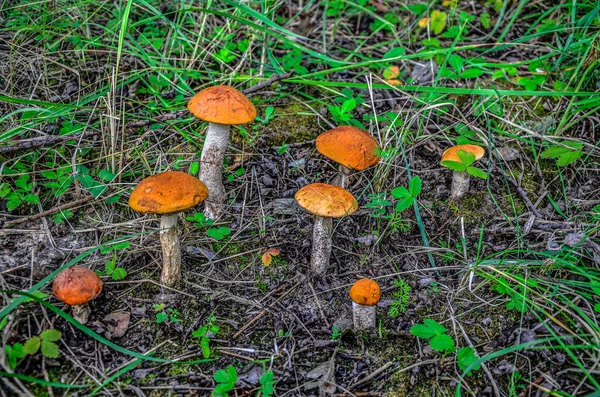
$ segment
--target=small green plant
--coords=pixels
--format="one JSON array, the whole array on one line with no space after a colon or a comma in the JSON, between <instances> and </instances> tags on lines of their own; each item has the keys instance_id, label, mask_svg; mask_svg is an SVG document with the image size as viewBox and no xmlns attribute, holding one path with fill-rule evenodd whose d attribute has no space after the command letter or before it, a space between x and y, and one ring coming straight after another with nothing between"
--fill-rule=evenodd
<instances>
[{"instance_id":1,"label":"small green plant","mask_svg":"<svg viewBox=\"0 0 600 397\"><path fill-rule=\"evenodd\" d=\"M395 318L406 311L410 296L411 286L403 279L398 279L393 281L396 289L393 293L394 298L391 306L390 306L388 314L389 314L390 318Z\"/></svg>"},{"instance_id":2,"label":"small green plant","mask_svg":"<svg viewBox=\"0 0 600 397\"><path fill-rule=\"evenodd\" d=\"M413 176L409 182L408 188L401 186L393 189L391 193L394 198L398 199L395 208L395 212L401 212L409 208L414 202L421 191L422 185L422 180L417 176Z\"/></svg>"},{"instance_id":3,"label":"small green plant","mask_svg":"<svg viewBox=\"0 0 600 397\"><path fill-rule=\"evenodd\" d=\"M213 238L218 241L225 239L225 237L231 234L231 230L229 228L225 227L220 227L216 228L211 228L206 231L206 235Z\"/></svg>"},{"instance_id":4,"label":"small green plant","mask_svg":"<svg viewBox=\"0 0 600 397\"><path fill-rule=\"evenodd\" d=\"M6 206L8 211L13 211L24 203L35 204L39 204L39 198L33 191L33 184L29 183L30 175L28 174L23 174L14 181L15 187L11 188L8 183L4 183L0 184L0 198L6 200Z\"/></svg>"},{"instance_id":5,"label":"small green plant","mask_svg":"<svg viewBox=\"0 0 600 397\"><path fill-rule=\"evenodd\" d=\"M468 152L464 150L458 150L457 155L461 161L461 162L449 160L442 161L441 165L450 169L457 172L466 172L470 175L484 180L488 178L488 176L482 169L475 167L471 165L475 162L475 154Z\"/></svg>"},{"instance_id":6,"label":"small green plant","mask_svg":"<svg viewBox=\"0 0 600 397\"><path fill-rule=\"evenodd\" d=\"M200 344L202 351L203 357L207 359L211 356L210 343L210 336L216 336L220 328L216 324L216 317L211 315L207 323L192 333L192 336L200 338Z\"/></svg>"},{"instance_id":7,"label":"small green plant","mask_svg":"<svg viewBox=\"0 0 600 397\"><path fill-rule=\"evenodd\" d=\"M125 241L119 243L108 246L101 249L101 254L105 255L112 253L112 257L105 263L105 269L103 274L101 271L96 270L96 273L100 276L104 275L109 276L116 281L123 279L127 276L127 271L123 268L116 266L117 256L117 252L126 249L130 247L130 242Z\"/></svg>"},{"instance_id":8,"label":"small green plant","mask_svg":"<svg viewBox=\"0 0 600 397\"><path fill-rule=\"evenodd\" d=\"M211 226L214 222L215 221L211 219L207 219L203 213L195 213L191 216L186 217L186 220L190 221L192 223L194 227L199 228L205 228L203 227Z\"/></svg>"},{"instance_id":9,"label":"small green plant","mask_svg":"<svg viewBox=\"0 0 600 397\"><path fill-rule=\"evenodd\" d=\"M569 165L573 163L579 159L583 154L582 150L583 148L583 143L576 141L562 141L560 142L563 146L553 145L546 149L540 153L540 157L547 159L551 158L555 160L557 166L561 167Z\"/></svg>"},{"instance_id":10,"label":"small green plant","mask_svg":"<svg viewBox=\"0 0 600 397\"><path fill-rule=\"evenodd\" d=\"M411 327L410 333L422 339L428 339L430 347L434 350L445 353L449 353L455 350L455 341L446 333L447 329L436 321L431 319L425 319L423 324L416 324Z\"/></svg>"},{"instance_id":11,"label":"small green plant","mask_svg":"<svg viewBox=\"0 0 600 397\"><path fill-rule=\"evenodd\" d=\"M265 116L266 117L262 118L258 116L257 115L256 120L260 122L264 125L266 125L271 121L274 116L274 110L275 110L273 106L268 106L265 110ZM256 129L260 128L260 124L255 126Z\"/></svg>"},{"instance_id":12,"label":"small green plant","mask_svg":"<svg viewBox=\"0 0 600 397\"><path fill-rule=\"evenodd\" d=\"M494 280L494 284L492 286L492 290L509 297L509 299L506 303L506 308L509 310L515 310L522 313L528 312L531 308L531 306L527 299L527 297L530 288L539 286L538 282L530 278L525 278L517 274L513 274L512 277L518 284L514 285L502 276Z\"/></svg>"},{"instance_id":13,"label":"small green plant","mask_svg":"<svg viewBox=\"0 0 600 397\"><path fill-rule=\"evenodd\" d=\"M364 99L359 96L354 98L352 90L348 89L344 89L341 96L335 99L340 105L329 106L329 111L331 112L332 118L338 125L351 125L360 128L364 128L364 126L357 120L353 117L352 112L356 107L364 102Z\"/></svg>"},{"instance_id":14,"label":"small green plant","mask_svg":"<svg viewBox=\"0 0 600 397\"><path fill-rule=\"evenodd\" d=\"M27 355L33 355L40 351L46 358L57 358L59 355L59 347L55 342L61 338L61 332L55 329L49 329L44 331L38 336L34 336L27 340L26 344L17 343L5 346L5 353L7 358L7 362L11 369L15 368L19 359L23 358Z\"/></svg>"},{"instance_id":15,"label":"small green plant","mask_svg":"<svg viewBox=\"0 0 600 397\"><path fill-rule=\"evenodd\" d=\"M474 350L469 347L464 347L459 349L457 353L457 363L461 371L465 371L472 363L476 362L479 358L475 354ZM476 364L471 370L477 370L480 368L480 364ZM468 375L472 372L470 371L465 375Z\"/></svg>"},{"instance_id":16,"label":"small green plant","mask_svg":"<svg viewBox=\"0 0 600 397\"><path fill-rule=\"evenodd\" d=\"M152 305L156 315L156 322L159 323L167 322L173 323L177 323L181 321L179 317L181 313L177 310L172 308L166 308L166 305L163 303L159 304Z\"/></svg>"},{"instance_id":17,"label":"small green plant","mask_svg":"<svg viewBox=\"0 0 600 397\"><path fill-rule=\"evenodd\" d=\"M342 332L335 326L333 326L330 338L335 341L339 341L342 335Z\"/></svg>"},{"instance_id":18,"label":"small green plant","mask_svg":"<svg viewBox=\"0 0 600 397\"><path fill-rule=\"evenodd\" d=\"M263 367L263 375L259 378L260 386L260 390L261 396L268 397L272 396L274 392L274 385L276 382L274 379L274 373L270 370L265 370Z\"/></svg>"},{"instance_id":19,"label":"small green plant","mask_svg":"<svg viewBox=\"0 0 600 397\"><path fill-rule=\"evenodd\" d=\"M219 370L213 375L214 379L217 383L216 387L212 392L212 397L227 397L229 391L233 390L237 381L237 372L235 368L231 365L224 369Z\"/></svg>"}]
</instances>

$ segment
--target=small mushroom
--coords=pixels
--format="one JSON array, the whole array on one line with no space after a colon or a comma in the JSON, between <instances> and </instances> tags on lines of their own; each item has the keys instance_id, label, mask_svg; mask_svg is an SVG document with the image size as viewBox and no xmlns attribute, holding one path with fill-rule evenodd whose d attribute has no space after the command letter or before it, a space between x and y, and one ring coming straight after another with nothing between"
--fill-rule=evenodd
<instances>
[{"instance_id":1,"label":"small mushroom","mask_svg":"<svg viewBox=\"0 0 600 397\"><path fill-rule=\"evenodd\" d=\"M146 178L140 182L130 195L129 206L136 211L142 213L148 213L161 214L160 238L163 255L163 265L161 277L161 284L172 285L180 278L181 252L177 231L178 212L184 211L197 205L205 200L209 193L205 185L195 177L179 171L167 171Z\"/></svg>"},{"instance_id":2,"label":"small mushroom","mask_svg":"<svg viewBox=\"0 0 600 397\"><path fill-rule=\"evenodd\" d=\"M475 161L480 159L485 155L485 151L481 146L470 144L464 144L451 147L447 149L443 152L441 162L450 161L457 162L462 164L462 162L458 155L458 151L462 150L468 153L472 153L475 157ZM451 190L451 199L456 199L461 197L469 190L470 177L469 173L465 171L462 172L458 171L453 171L453 174Z\"/></svg>"},{"instance_id":3,"label":"small mushroom","mask_svg":"<svg viewBox=\"0 0 600 397\"><path fill-rule=\"evenodd\" d=\"M372 329L376 327L376 306L380 299L380 288L376 281L364 278L355 282L351 288L349 294L353 302L353 317L354 329L358 331Z\"/></svg>"},{"instance_id":4,"label":"small mushroom","mask_svg":"<svg viewBox=\"0 0 600 397\"><path fill-rule=\"evenodd\" d=\"M58 299L71 306L73 311L73 318L82 324L86 324L88 320L91 310L87 303L94 299L101 293L102 287L102 281L95 272L89 269L80 267L71 267L59 273L54 280L52 288L53 293Z\"/></svg>"},{"instance_id":5,"label":"small mushroom","mask_svg":"<svg viewBox=\"0 0 600 397\"><path fill-rule=\"evenodd\" d=\"M196 118L209 122L201 157L199 179L207 186L209 193L204 212L207 218L216 219L221 213L226 194L222 179L223 162L230 135L230 125L237 125L246 124L254 120L256 116L256 109L243 93L231 87L225 86L213 86L198 92L188 103L187 108Z\"/></svg>"},{"instance_id":6,"label":"small mushroom","mask_svg":"<svg viewBox=\"0 0 600 397\"><path fill-rule=\"evenodd\" d=\"M320 183L313 183L302 188L295 194L295 198L299 205L310 213L316 216L313 228L313 235L311 265L313 271L317 274L324 274L327 268L329 263L332 245L332 218L339 218L354 213L358 208L356 200L350 193L341 187Z\"/></svg>"},{"instance_id":7,"label":"small mushroom","mask_svg":"<svg viewBox=\"0 0 600 397\"><path fill-rule=\"evenodd\" d=\"M316 149L323 155L340 164L340 175L336 183L343 188L347 188L352 180L350 178L353 171L361 171L378 163L379 158L376 154L378 147L376 141L368 132L356 127L350 126L341 126L325 132L319 135L316 140Z\"/></svg>"}]
</instances>

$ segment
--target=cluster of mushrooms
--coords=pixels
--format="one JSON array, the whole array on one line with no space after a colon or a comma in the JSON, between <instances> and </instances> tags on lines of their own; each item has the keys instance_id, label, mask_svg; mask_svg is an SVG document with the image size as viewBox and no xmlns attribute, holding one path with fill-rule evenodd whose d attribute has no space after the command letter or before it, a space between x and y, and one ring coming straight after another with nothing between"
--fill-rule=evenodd
<instances>
[{"instance_id":1,"label":"cluster of mushrooms","mask_svg":"<svg viewBox=\"0 0 600 397\"><path fill-rule=\"evenodd\" d=\"M160 240L163 257L161 284L172 285L178 281L181 275L181 251L177 230L178 214L205 202L204 214L207 218L216 219L221 215L226 198L226 194L222 179L222 168L230 134L230 126L249 123L256 118L256 108L242 92L227 86L214 86L201 91L190 100L187 107L192 114L199 119L209 123L202 152L199 179L189 174L177 171L169 171L150 176L142 180L131 193L129 200L130 207L137 212L160 215ZM348 190L355 172L364 170L379 163L377 142L367 131L351 126L341 126L322 133L316 140L316 148L318 152L339 164L339 173L333 185L321 183L313 183L303 187L295 194L296 201L304 209L315 216L312 241L311 268L315 275L324 275L329 265L332 247L333 219L352 215L358 208L357 200ZM71 267L58 274L54 281L53 292L56 297L72 307L73 317L82 324L86 324L90 311L88 303L99 295L102 289L102 281L95 272L86 268ZM374 280L360 279L350 288L350 296L353 302L354 328L358 330L372 329L376 325L375 308L380 298L380 288ZM477 161L484 155L483 148L473 145L458 145L445 151L441 160L460 161L456 152L463 150L475 154ZM465 172L454 172L452 183L452 198L459 198L469 189L469 175Z\"/></svg>"}]
</instances>

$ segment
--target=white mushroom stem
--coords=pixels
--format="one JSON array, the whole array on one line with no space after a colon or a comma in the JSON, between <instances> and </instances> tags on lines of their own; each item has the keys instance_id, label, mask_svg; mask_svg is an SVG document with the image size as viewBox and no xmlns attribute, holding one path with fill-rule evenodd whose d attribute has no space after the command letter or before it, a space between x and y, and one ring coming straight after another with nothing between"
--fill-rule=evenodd
<instances>
[{"instance_id":1,"label":"white mushroom stem","mask_svg":"<svg viewBox=\"0 0 600 397\"><path fill-rule=\"evenodd\" d=\"M332 242L331 238L332 232L332 218L328 217L324 217L316 216L313 228L313 235L312 250L311 265L313 272L320 275L325 273L329 263L332 246Z\"/></svg>"},{"instance_id":2,"label":"white mushroom stem","mask_svg":"<svg viewBox=\"0 0 600 397\"><path fill-rule=\"evenodd\" d=\"M354 328L356 331L372 329L376 328L376 306L371 306L363 305L353 302L352 309L353 307L353 320Z\"/></svg>"},{"instance_id":3,"label":"white mushroom stem","mask_svg":"<svg viewBox=\"0 0 600 397\"><path fill-rule=\"evenodd\" d=\"M177 230L178 213L161 215L160 238L163 256L163 265L161 277L161 283L167 285L172 285L179 280L180 275L181 257L181 252Z\"/></svg>"},{"instance_id":4,"label":"white mushroom stem","mask_svg":"<svg viewBox=\"0 0 600 397\"><path fill-rule=\"evenodd\" d=\"M469 190L470 176L467 172L460 172L454 171L453 174L451 190L451 199L457 199L463 196Z\"/></svg>"},{"instance_id":5,"label":"white mushroom stem","mask_svg":"<svg viewBox=\"0 0 600 397\"><path fill-rule=\"evenodd\" d=\"M225 190L222 180L223 161L229 140L231 126L213 123L209 123L201 156L201 162L199 175L199 179L205 184L208 189L209 195L205 203L205 209L204 213L207 218L213 219L217 219L221 212L226 197Z\"/></svg>"},{"instance_id":6,"label":"white mushroom stem","mask_svg":"<svg viewBox=\"0 0 600 397\"><path fill-rule=\"evenodd\" d=\"M83 304L79 305L74 305L72 306L73 318L77 321L82 324L86 324L88 321L89 316L91 312L91 310L87 302Z\"/></svg>"},{"instance_id":7,"label":"white mushroom stem","mask_svg":"<svg viewBox=\"0 0 600 397\"><path fill-rule=\"evenodd\" d=\"M350 184L352 181L352 176L353 170L349 168L342 165L340 165L339 168L339 172L338 181L337 185L345 189L347 189Z\"/></svg>"}]
</instances>

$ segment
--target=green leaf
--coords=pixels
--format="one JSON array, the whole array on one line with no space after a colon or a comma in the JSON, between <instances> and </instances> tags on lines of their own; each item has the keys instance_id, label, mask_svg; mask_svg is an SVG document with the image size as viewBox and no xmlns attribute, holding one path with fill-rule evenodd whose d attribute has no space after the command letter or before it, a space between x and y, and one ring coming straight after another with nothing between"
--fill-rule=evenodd
<instances>
[{"instance_id":1,"label":"green leaf","mask_svg":"<svg viewBox=\"0 0 600 397\"><path fill-rule=\"evenodd\" d=\"M446 160L441 162L441 165L450 169L454 171L461 172L463 172L468 168L462 163L450 160Z\"/></svg>"},{"instance_id":2,"label":"green leaf","mask_svg":"<svg viewBox=\"0 0 600 397\"><path fill-rule=\"evenodd\" d=\"M34 204L38 204L40 203L39 199L35 194L31 193L29 193L22 197L22 200L28 203Z\"/></svg>"},{"instance_id":3,"label":"green leaf","mask_svg":"<svg viewBox=\"0 0 600 397\"><path fill-rule=\"evenodd\" d=\"M457 150L457 155L463 164L468 167L469 166L475 162L475 154L464 150Z\"/></svg>"},{"instance_id":4,"label":"green leaf","mask_svg":"<svg viewBox=\"0 0 600 397\"><path fill-rule=\"evenodd\" d=\"M457 363L461 371L465 371L470 365L478 360L478 358L475 354L473 349L469 347L464 347L458 350L457 357ZM478 364L471 369L476 370L480 369L480 364Z\"/></svg>"},{"instance_id":5,"label":"green leaf","mask_svg":"<svg viewBox=\"0 0 600 397\"><path fill-rule=\"evenodd\" d=\"M105 272L107 276L111 276L115 270L116 265L114 261L112 260L105 262Z\"/></svg>"},{"instance_id":6,"label":"green leaf","mask_svg":"<svg viewBox=\"0 0 600 397\"><path fill-rule=\"evenodd\" d=\"M210 345L210 338L206 337L202 337L201 340L200 346L201 346L202 353L204 358L208 359L209 358L211 353L209 343Z\"/></svg>"},{"instance_id":7,"label":"green leaf","mask_svg":"<svg viewBox=\"0 0 600 397\"><path fill-rule=\"evenodd\" d=\"M162 312L158 312L160 313L156 313L156 322L159 323L165 322L168 318L169 317L166 313Z\"/></svg>"},{"instance_id":8,"label":"green leaf","mask_svg":"<svg viewBox=\"0 0 600 397\"><path fill-rule=\"evenodd\" d=\"M225 236L230 235L231 233L230 229L225 227L221 227L217 228L211 228L206 231L207 236L211 237L219 241L225 238Z\"/></svg>"},{"instance_id":9,"label":"green leaf","mask_svg":"<svg viewBox=\"0 0 600 397\"><path fill-rule=\"evenodd\" d=\"M99 170L98 177L101 179L107 182L109 182L113 180L116 176L117 175L113 173L107 169L105 169L100 171Z\"/></svg>"},{"instance_id":10,"label":"green leaf","mask_svg":"<svg viewBox=\"0 0 600 397\"><path fill-rule=\"evenodd\" d=\"M596 303L594 306L594 311L598 313L600 313L600 303Z\"/></svg>"},{"instance_id":11,"label":"green leaf","mask_svg":"<svg viewBox=\"0 0 600 397\"><path fill-rule=\"evenodd\" d=\"M126 270L120 267L119 267L115 269L114 270L111 276L113 280L118 281L124 279L127 275L127 274Z\"/></svg>"},{"instance_id":12,"label":"green leaf","mask_svg":"<svg viewBox=\"0 0 600 397\"><path fill-rule=\"evenodd\" d=\"M391 193L394 198L402 198L409 197L412 195L411 194L407 188L403 186L401 186L394 189L393 189Z\"/></svg>"},{"instance_id":13,"label":"green leaf","mask_svg":"<svg viewBox=\"0 0 600 397\"><path fill-rule=\"evenodd\" d=\"M436 335L430 339L429 343L432 349L441 352L449 352L454 351L455 347L454 341L449 335L445 334Z\"/></svg>"},{"instance_id":14,"label":"green leaf","mask_svg":"<svg viewBox=\"0 0 600 397\"><path fill-rule=\"evenodd\" d=\"M434 320L430 319L424 319L424 325L420 324L416 324L411 327L410 333L420 338L425 338L427 339L437 335L441 335L447 331L445 327L438 323Z\"/></svg>"},{"instance_id":15,"label":"green leaf","mask_svg":"<svg viewBox=\"0 0 600 397\"><path fill-rule=\"evenodd\" d=\"M405 53L406 49L402 47L396 47L391 49L384 54L383 59L391 59L400 57Z\"/></svg>"},{"instance_id":16,"label":"green leaf","mask_svg":"<svg viewBox=\"0 0 600 397\"><path fill-rule=\"evenodd\" d=\"M263 396L266 397L270 397L274 392L274 373L270 370L264 373L259 380L261 386L260 390Z\"/></svg>"},{"instance_id":17,"label":"green leaf","mask_svg":"<svg viewBox=\"0 0 600 397\"><path fill-rule=\"evenodd\" d=\"M570 151L566 153L565 153L559 157L556 161L556 165L559 166L565 166L571 164L580 158L583 154L583 152L579 151Z\"/></svg>"},{"instance_id":18,"label":"green leaf","mask_svg":"<svg viewBox=\"0 0 600 397\"><path fill-rule=\"evenodd\" d=\"M476 68L469 68L460 74L460 77L463 78L467 79L474 78L481 76L483 74L483 70Z\"/></svg>"},{"instance_id":19,"label":"green leaf","mask_svg":"<svg viewBox=\"0 0 600 397\"><path fill-rule=\"evenodd\" d=\"M567 148L559 146L554 146L545 150L540 153L540 157L545 159L550 158L557 158L566 153L570 152L571 151Z\"/></svg>"},{"instance_id":20,"label":"green leaf","mask_svg":"<svg viewBox=\"0 0 600 397\"><path fill-rule=\"evenodd\" d=\"M44 299L48 297L49 295L45 293L39 291L35 291L32 295L40 299ZM23 303L34 302L34 299L27 297L23 302Z\"/></svg>"},{"instance_id":21,"label":"green leaf","mask_svg":"<svg viewBox=\"0 0 600 397\"><path fill-rule=\"evenodd\" d=\"M40 338L45 341L48 341L53 342L58 341L61 337L61 332L55 329L47 329L40 334Z\"/></svg>"},{"instance_id":22,"label":"green leaf","mask_svg":"<svg viewBox=\"0 0 600 397\"><path fill-rule=\"evenodd\" d=\"M488 175L482 170L476 167L469 166L467 169L467 172L471 175L478 178L486 180L488 177Z\"/></svg>"},{"instance_id":23,"label":"green leaf","mask_svg":"<svg viewBox=\"0 0 600 397\"><path fill-rule=\"evenodd\" d=\"M41 344L41 352L45 357L50 358L57 358L59 355L59 349L58 345L53 342L45 340L43 340Z\"/></svg>"},{"instance_id":24,"label":"green leaf","mask_svg":"<svg viewBox=\"0 0 600 397\"><path fill-rule=\"evenodd\" d=\"M24 349L22 343L16 343L12 346L8 344L5 345L5 351L7 362L10 368L13 369L17 366L17 360L24 357L25 355Z\"/></svg>"},{"instance_id":25,"label":"green leaf","mask_svg":"<svg viewBox=\"0 0 600 397\"><path fill-rule=\"evenodd\" d=\"M192 175L196 175L199 171L199 162L193 162L190 166L189 173Z\"/></svg>"},{"instance_id":26,"label":"green leaf","mask_svg":"<svg viewBox=\"0 0 600 397\"><path fill-rule=\"evenodd\" d=\"M231 365L229 366L228 366L226 370L221 369L221 370L216 371L213 377L216 382L221 383L234 385L236 383L237 379L237 374L235 368Z\"/></svg>"},{"instance_id":27,"label":"green leaf","mask_svg":"<svg viewBox=\"0 0 600 397\"><path fill-rule=\"evenodd\" d=\"M415 177L412 177L409 183L409 187L408 188L412 197L417 197L421 191L422 185L422 183L421 179L417 176L413 176Z\"/></svg>"},{"instance_id":28,"label":"green leaf","mask_svg":"<svg viewBox=\"0 0 600 397\"><path fill-rule=\"evenodd\" d=\"M410 196L409 196L397 202L395 209L396 212L401 212L407 209L412 205L414 201L414 197Z\"/></svg>"},{"instance_id":29,"label":"green leaf","mask_svg":"<svg viewBox=\"0 0 600 397\"><path fill-rule=\"evenodd\" d=\"M350 112L356 107L357 103L356 104L356 99L352 98L351 99L345 100L342 105L340 110L342 114L345 114Z\"/></svg>"},{"instance_id":30,"label":"green leaf","mask_svg":"<svg viewBox=\"0 0 600 397\"><path fill-rule=\"evenodd\" d=\"M464 64L464 58L458 55L454 54L448 57L448 62L453 69L458 72L461 72Z\"/></svg>"}]
</instances>

